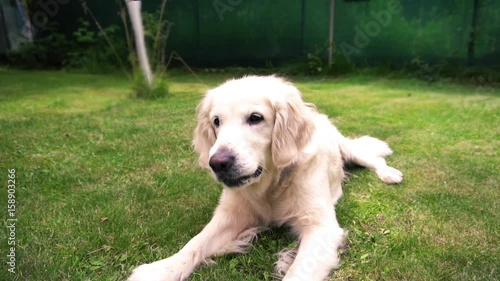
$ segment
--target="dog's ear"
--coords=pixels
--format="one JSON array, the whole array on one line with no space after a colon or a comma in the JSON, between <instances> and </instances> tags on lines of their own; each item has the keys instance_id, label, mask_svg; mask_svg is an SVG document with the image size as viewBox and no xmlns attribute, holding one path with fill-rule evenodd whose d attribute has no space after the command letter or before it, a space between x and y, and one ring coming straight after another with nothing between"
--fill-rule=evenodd
<instances>
[{"instance_id":1,"label":"dog's ear","mask_svg":"<svg viewBox=\"0 0 500 281\"><path fill-rule=\"evenodd\" d=\"M314 130L314 124L311 118L311 109L303 101L300 93L293 85L289 84L283 100L274 102L273 105L275 112L275 121L272 136L272 158L276 167L283 168L296 162L300 156L301 150L309 141Z\"/></svg>"},{"instance_id":2,"label":"dog's ear","mask_svg":"<svg viewBox=\"0 0 500 281\"><path fill-rule=\"evenodd\" d=\"M194 132L194 136L193 143L195 151L198 153L199 157L198 161L201 167L209 168L209 150L214 144L216 140L216 135L213 127L211 123L209 115L210 105L209 97L205 95L205 98L198 104L197 109L197 124Z\"/></svg>"}]
</instances>

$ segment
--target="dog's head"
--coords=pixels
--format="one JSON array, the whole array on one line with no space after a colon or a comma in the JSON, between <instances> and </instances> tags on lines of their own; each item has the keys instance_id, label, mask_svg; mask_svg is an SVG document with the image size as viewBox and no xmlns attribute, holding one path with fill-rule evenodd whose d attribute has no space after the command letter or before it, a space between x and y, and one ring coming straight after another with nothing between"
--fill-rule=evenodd
<instances>
[{"instance_id":1,"label":"dog's head","mask_svg":"<svg viewBox=\"0 0 500 281\"><path fill-rule=\"evenodd\" d=\"M199 162L201 166L211 169L215 177L227 187L243 187L261 181L263 177L293 164L299 159L302 148L307 144L314 129L309 107L302 100L300 92L290 83L282 79L273 76L263 77L251 76L235 80L231 80L208 92L198 106L197 111L197 124L194 136L194 146L199 155Z\"/></svg>"}]
</instances>

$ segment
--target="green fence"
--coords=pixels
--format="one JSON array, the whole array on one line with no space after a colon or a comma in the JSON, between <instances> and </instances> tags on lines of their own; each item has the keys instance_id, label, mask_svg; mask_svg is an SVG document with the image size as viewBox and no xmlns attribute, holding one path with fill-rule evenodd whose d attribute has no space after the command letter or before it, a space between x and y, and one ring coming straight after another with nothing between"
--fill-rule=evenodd
<instances>
[{"instance_id":1,"label":"green fence","mask_svg":"<svg viewBox=\"0 0 500 281\"><path fill-rule=\"evenodd\" d=\"M431 62L448 61L494 65L500 65L500 0L409 0L405 1L389 0L335 0L334 20L335 60L369 64L382 63L407 63L412 61ZM192 65L254 65L303 58L309 53L316 53L323 57L327 55L330 9L330 0L172 0L167 3L166 18L174 23L169 42L169 51L175 50ZM69 34L77 28L76 18L83 16L79 0L48 0L59 4L58 13L48 17L48 21L57 21L65 32ZM116 24L121 25L116 2L112 0L88 0L88 5L103 25ZM143 11L153 11L160 8L161 0L144 0ZM34 4L34 9L43 10L38 4Z\"/></svg>"}]
</instances>

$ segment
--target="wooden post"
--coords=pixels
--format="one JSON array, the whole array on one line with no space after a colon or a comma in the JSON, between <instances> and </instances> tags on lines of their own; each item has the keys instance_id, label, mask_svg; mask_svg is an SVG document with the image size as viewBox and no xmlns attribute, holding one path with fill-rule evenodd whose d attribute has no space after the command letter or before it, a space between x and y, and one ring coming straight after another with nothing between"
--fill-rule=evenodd
<instances>
[{"instance_id":1,"label":"wooden post","mask_svg":"<svg viewBox=\"0 0 500 281\"><path fill-rule=\"evenodd\" d=\"M330 10L329 29L329 41L328 60L328 65L330 68L333 64L334 40L334 12L335 0L330 0Z\"/></svg>"},{"instance_id":2,"label":"wooden post","mask_svg":"<svg viewBox=\"0 0 500 281\"><path fill-rule=\"evenodd\" d=\"M478 8L479 4L479 0L473 0L472 14L472 18L469 36L468 49L468 54L467 61L468 59L468 64L472 64L474 59L475 39L476 35L477 21Z\"/></svg>"}]
</instances>

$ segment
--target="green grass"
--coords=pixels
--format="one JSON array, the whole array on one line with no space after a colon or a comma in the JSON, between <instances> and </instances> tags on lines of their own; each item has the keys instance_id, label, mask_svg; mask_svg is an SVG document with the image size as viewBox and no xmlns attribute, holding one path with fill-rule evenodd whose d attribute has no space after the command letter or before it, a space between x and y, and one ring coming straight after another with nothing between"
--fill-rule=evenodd
<instances>
[{"instance_id":1,"label":"green grass","mask_svg":"<svg viewBox=\"0 0 500 281\"><path fill-rule=\"evenodd\" d=\"M23 72L0 68L0 170L2 183L0 216L7 223L7 168L16 168L16 256L17 266L15 275L7 273L7 227L0 230L1 265L0 280L123 280L134 266L167 257L177 251L209 221L221 190L206 171L199 168L191 144L196 104L205 90L223 81L231 74L201 75L205 85L190 76L179 74L169 77L169 98L147 101L130 98L132 83L118 76L70 74L62 72ZM348 76L336 79L295 78L307 101L315 102L321 112L329 114L344 134L351 136L368 134L387 140L395 152L387 161L406 175L402 185L386 186L367 170L355 169L344 185L344 196L337 208L339 222L349 231L347 252L341 257L342 267L332 274L332 280L499 280L500 232L499 152L500 142L500 90L442 83L429 84L409 79L391 79L366 76ZM217 265L197 269L190 280L271 280L275 253L293 242L284 228L261 234L248 254L216 257Z\"/></svg>"}]
</instances>

